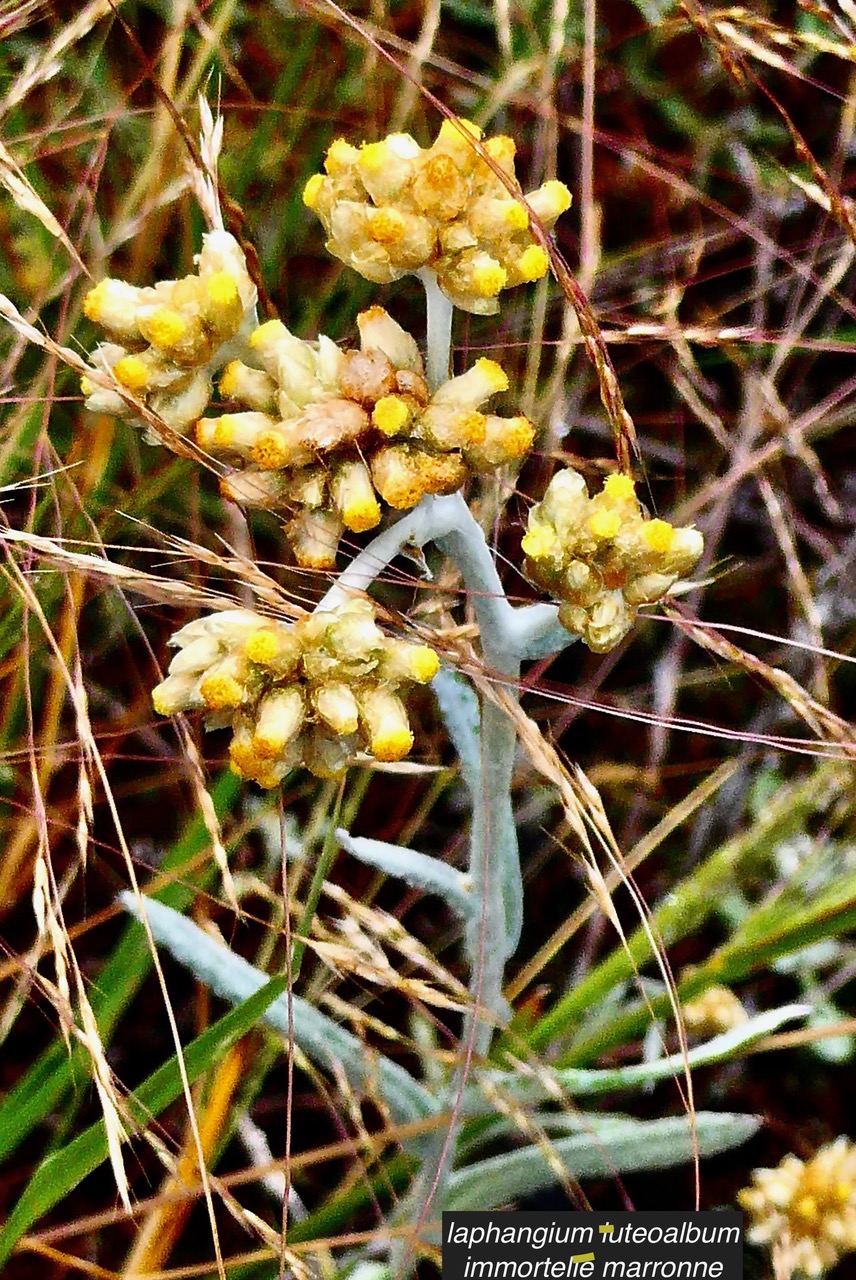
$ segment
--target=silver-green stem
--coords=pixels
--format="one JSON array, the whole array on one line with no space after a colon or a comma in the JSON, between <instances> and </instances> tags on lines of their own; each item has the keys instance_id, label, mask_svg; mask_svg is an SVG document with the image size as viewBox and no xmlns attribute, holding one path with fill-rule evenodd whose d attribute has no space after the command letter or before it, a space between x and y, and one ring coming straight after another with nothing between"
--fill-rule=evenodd
<instances>
[{"instance_id":1,"label":"silver-green stem","mask_svg":"<svg viewBox=\"0 0 856 1280\"><path fill-rule=\"evenodd\" d=\"M425 289L427 310L427 335L426 374L430 392L434 392L450 378L451 332L453 313L453 305L440 289L435 272L429 268L422 268L417 274Z\"/></svg>"}]
</instances>

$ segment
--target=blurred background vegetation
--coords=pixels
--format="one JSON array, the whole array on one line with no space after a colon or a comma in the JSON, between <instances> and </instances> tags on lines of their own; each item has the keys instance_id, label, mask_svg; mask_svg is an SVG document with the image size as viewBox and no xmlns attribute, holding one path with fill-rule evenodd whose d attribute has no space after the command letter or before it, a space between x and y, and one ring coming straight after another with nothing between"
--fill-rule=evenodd
<instances>
[{"instance_id":1,"label":"blurred background vegetation","mask_svg":"<svg viewBox=\"0 0 856 1280\"><path fill-rule=\"evenodd\" d=\"M422 338L421 298L408 278L380 292L330 258L300 192L334 137L368 140L405 128L426 145L440 121L418 86L489 130L514 135L524 189L557 175L573 189L575 206L557 225L557 244L590 298L639 434L639 474L649 507L704 529L707 549L699 587L605 658L573 648L526 673L525 706L550 740L593 781L686 997L727 982L751 1013L804 999L810 1018L744 1058L695 1073L695 1106L760 1114L766 1123L751 1143L702 1166L701 1207L730 1204L752 1168L855 1130L852 1107L856 898L851 709L856 631L854 185L856 9L822 0L723 8L662 0L463 0L292 4L285 0L99 0L73 6L22 0L0 5L0 290L55 340L86 352L97 337L79 309L91 280L110 274L143 284L189 272L204 224L187 185L188 138L197 137L199 92L223 112L227 226L255 249L270 305L299 336L354 340L357 311L378 300ZM127 881L118 825L141 879L270 973L282 966L282 841L314 860L332 824L460 861L468 822L465 798L442 725L427 694L419 707L418 772L351 771L342 791L297 773L279 795L259 795L226 772L222 737L194 729L247 917L239 921L223 900L200 807L199 777L185 744L149 705L171 632L194 614L168 583L245 595L254 560L300 604L320 599L327 581L287 568L277 521L255 514L247 524L221 501L212 475L143 442L135 428L86 413L73 373L8 330L0 335L0 473L3 544L0 626L0 998L0 1216L22 1198L46 1152L61 1151L101 1115L86 1053L64 1045L50 995L51 959L34 948L33 862L48 849L68 930L120 1088L133 1091L175 1052L151 957L114 902ZM262 1250L228 1196L276 1230L283 1187L260 1181L255 1139L280 1163L289 1144L293 1186L305 1210L289 1237L317 1242L372 1231L407 1180L395 1143L368 1140L385 1118L299 1063L291 1085L282 1053L257 1030L210 1055L193 1088L207 1155L229 1190L214 1193L221 1248L227 1260ZM515 780L526 878L524 942L510 971L516 1050L549 1065L624 1065L678 1044L629 892L617 885L613 900L644 982L588 888L554 793L522 751ZM456 367L478 352L502 360L519 406L539 424L538 447L511 490L489 485L473 497L494 537L509 595L533 596L516 568L524 516L562 460L597 478L612 460L611 433L572 310L553 281L507 295L500 318L457 317ZM123 1212L106 1162L45 1202L6 1266L8 1276L216 1274L202 1193L173 1202L157 1148L137 1139L125 1159L137 1212ZM367 985L353 966L329 967L309 948L299 990L429 1080L433 1055L454 1050L460 1020L399 985ZM439 905L339 855L319 917L339 938L349 896L393 914L445 969L451 992L461 974L456 923ZM695 1187L690 1169L607 1178L559 1188L529 1207L692 1207ZM469 624L465 599L441 565L430 583L399 566L379 593L386 606L444 630ZM201 1034L225 1009L173 962L163 966L182 1041ZM94 777L86 863L79 836L86 757L68 686L83 687L104 773ZM669 1080L632 1097L607 1095L593 1105L646 1118L683 1114L678 1084ZM193 1162L186 1107L175 1103L152 1118L158 1146ZM61 552L92 554L152 576L146 591L130 589ZM10 187L16 165L57 220L81 261ZM327 1275L339 1253L330 1243L305 1256ZM228 1274L275 1275L254 1259L231 1266ZM689 635L689 616L711 628ZM760 1253L749 1274L769 1273Z\"/></svg>"}]
</instances>

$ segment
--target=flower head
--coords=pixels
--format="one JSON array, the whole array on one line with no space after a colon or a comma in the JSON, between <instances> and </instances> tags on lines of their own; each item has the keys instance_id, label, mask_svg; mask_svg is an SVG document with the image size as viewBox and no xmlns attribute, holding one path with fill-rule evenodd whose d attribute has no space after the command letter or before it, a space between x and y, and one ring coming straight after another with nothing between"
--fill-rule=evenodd
<instances>
[{"instance_id":1,"label":"flower head","mask_svg":"<svg viewBox=\"0 0 856 1280\"><path fill-rule=\"evenodd\" d=\"M412 747L413 736L399 691L401 685L430 682L440 665L433 648L386 637L376 624L374 607L369 600L355 599L329 612L309 614L291 627L247 610L230 610L194 621L177 632L169 643L178 650L166 678L152 691L155 710L164 716L185 710L207 710L211 727L232 727L230 757L233 771L266 787L276 786L288 771L302 763L319 777L339 775L360 750L386 762L401 760Z\"/></svg>"},{"instance_id":2,"label":"flower head","mask_svg":"<svg viewBox=\"0 0 856 1280\"><path fill-rule=\"evenodd\" d=\"M480 358L468 371L429 393L417 344L381 307L373 307L358 316L361 349L345 351L323 335L315 344L298 339L278 320L267 321L251 334L250 345L262 368L253 368L236 359L227 366L220 381L220 393L244 407L198 421L196 442L206 451L240 469L225 479L224 493L250 505L297 507L288 530L298 562L305 567L332 568L342 532L370 530L380 522L384 508L409 509L427 494L453 493L470 474L489 472L525 454L533 442L534 428L523 416L507 419L484 412L486 401L509 386L507 376L495 361Z\"/></svg>"},{"instance_id":3,"label":"flower head","mask_svg":"<svg viewBox=\"0 0 856 1280\"><path fill-rule=\"evenodd\" d=\"M748 1015L740 1000L730 988L720 985L713 985L682 1007L682 1013L687 1032L697 1035L716 1035L735 1028L747 1020Z\"/></svg>"},{"instance_id":4,"label":"flower head","mask_svg":"<svg viewBox=\"0 0 856 1280\"><path fill-rule=\"evenodd\" d=\"M94 367L112 372L118 384L139 399L172 428L182 434L204 413L211 397L213 373L228 359L230 345L242 332L254 326L256 291L248 274L243 253L237 241L226 231L216 230L204 235L195 275L142 288L114 278L104 279L87 293L83 306L85 315L109 335L110 341L98 345L92 357ZM86 376L81 383L89 409L131 418L134 414L120 394L94 385Z\"/></svg>"},{"instance_id":5,"label":"flower head","mask_svg":"<svg viewBox=\"0 0 856 1280\"><path fill-rule=\"evenodd\" d=\"M571 468L555 474L541 502L532 508L522 543L529 578L560 601L559 620L570 633L579 635L592 650L603 653L616 646L632 625L637 607L660 600L697 562L703 549L702 535L692 527L677 528L662 519L649 519L643 514L631 477L618 473L607 478L600 492L590 498L583 477Z\"/></svg>"},{"instance_id":6,"label":"flower head","mask_svg":"<svg viewBox=\"0 0 856 1280\"><path fill-rule=\"evenodd\" d=\"M804 1162L789 1153L777 1168L753 1170L751 1185L739 1193L738 1201L752 1221L746 1236L751 1242L768 1244L780 1253L790 1272L796 1271L808 1276L818 1276L836 1264L844 1254L856 1249L856 1146L844 1136L818 1150L811 1160Z\"/></svg>"},{"instance_id":7,"label":"flower head","mask_svg":"<svg viewBox=\"0 0 856 1280\"><path fill-rule=\"evenodd\" d=\"M548 256L530 233L528 208L505 185L472 143L481 139L481 130L470 121L444 121L432 146L424 150L409 134L396 133L358 148L338 138L327 151L325 173L312 176L304 189L304 202L323 221L329 251L372 281L385 284L427 266L433 270L444 293L457 306L472 313L491 314L498 310L497 295L505 288L542 278L548 270ZM552 180L526 195L526 202L545 227L550 228L572 202L564 184ZM484 151L522 197L514 172L515 147L511 138L500 136L484 140Z\"/></svg>"}]
</instances>

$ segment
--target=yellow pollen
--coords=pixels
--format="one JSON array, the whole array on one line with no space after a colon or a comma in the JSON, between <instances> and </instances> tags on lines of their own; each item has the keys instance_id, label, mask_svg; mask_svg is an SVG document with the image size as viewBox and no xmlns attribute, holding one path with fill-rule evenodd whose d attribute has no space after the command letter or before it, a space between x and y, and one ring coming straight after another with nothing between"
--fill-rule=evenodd
<instances>
[{"instance_id":1,"label":"yellow pollen","mask_svg":"<svg viewBox=\"0 0 856 1280\"><path fill-rule=\"evenodd\" d=\"M521 542L521 547L525 554L534 560L542 559L553 554L558 546L558 540L554 531L547 526L535 524L529 527Z\"/></svg>"},{"instance_id":2,"label":"yellow pollen","mask_svg":"<svg viewBox=\"0 0 856 1280\"><path fill-rule=\"evenodd\" d=\"M99 323L102 310L104 296L108 289L107 281L105 279L89 291L83 301L83 311L85 316L94 323Z\"/></svg>"},{"instance_id":3,"label":"yellow pollen","mask_svg":"<svg viewBox=\"0 0 856 1280\"><path fill-rule=\"evenodd\" d=\"M241 363L238 359L227 364L219 383L219 388L221 395L228 399L233 398L236 394L240 375Z\"/></svg>"},{"instance_id":4,"label":"yellow pollen","mask_svg":"<svg viewBox=\"0 0 856 1280\"><path fill-rule=\"evenodd\" d=\"M324 181L324 175L319 173L312 175L305 185L302 196L304 205L310 209L315 209Z\"/></svg>"},{"instance_id":5,"label":"yellow pollen","mask_svg":"<svg viewBox=\"0 0 856 1280\"><path fill-rule=\"evenodd\" d=\"M270 732L262 733L257 732L254 736L252 746L256 755L266 760L270 760L282 755L289 739L282 735Z\"/></svg>"},{"instance_id":6,"label":"yellow pollen","mask_svg":"<svg viewBox=\"0 0 856 1280\"><path fill-rule=\"evenodd\" d=\"M794 1206L795 1211L797 1215L805 1219L812 1220L817 1217L818 1209L816 1200L812 1195L807 1195L800 1198Z\"/></svg>"},{"instance_id":7,"label":"yellow pollen","mask_svg":"<svg viewBox=\"0 0 856 1280\"><path fill-rule=\"evenodd\" d=\"M239 300L239 292L236 280L231 274L225 271L213 273L206 281L206 290L210 301L220 308L232 308Z\"/></svg>"},{"instance_id":8,"label":"yellow pollen","mask_svg":"<svg viewBox=\"0 0 856 1280\"><path fill-rule=\"evenodd\" d=\"M84 397L88 397L94 392L94 385L90 378L84 375L80 380L80 389Z\"/></svg>"},{"instance_id":9,"label":"yellow pollen","mask_svg":"<svg viewBox=\"0 0 856 1280\"><path fill-rule=\"evenodd\" d=\"M464 118L459 117L454 122L444 118L439 131L438 138L459 144L463 144L462 132L480 140L483 131L478 125Z\"/></svg>"},{"instance_id":10,"label":"yellow pollen","mask_svg":"<svg viewBox=\"0 0 856 1280\"><path fill-rule=\"evenodd\" d=\"M333 175L341 173L352 166L359 157L359 150L342 138L337 138L331 145L327 151L324 166L327 173Z\"/></svg>"},{"instance_id":11,"label":"yellow pollen","mask_svg":"<svg viewBox=\"0 0 856 1280\"><path fill-rule=\"evenodd\" d=\"M594 512L589 519L588 524L591 533L598 539L610 539L615 537L621 527L622 521L620 514L614 511L601 509Z\"/></svg>"},{"instance_id":12,"label":"yellow pollen","mask_svg":"<svg viewBox=\"0 0 856 1280\"><path fill-rule=\"evenodd\" d=\"M607 477L603 486L603 493L611 500L617 502L624 502L634 497L635 493L635 483L629 475L622 473L616 473Z\"/></svg>"},{"instance_id":13,"label":"yellow pollen","mask_svg":"<svg viewBox=\"0 0 856 1280\"><path fill-rule=\"evenodd\" d=\"M392 245L398 244L404 239L406 228L405 220L397 210L389 208L376 211L370 218L368 227L370 238L379 244Z\"/></svg>"},{"instance_id":14,"label":"yellow pollen","mask_svg":"<svg viewBox=\"0 0 856 1280\"><path fill-rule=\"evenodd\" d=\"M205 678L200 685L200 693L207 706L212 710L224 710L237 708L241 703L243 695L243 685L232 676L225 674L212 674Z\"/></svg>"},{"instance_id":15,"label":"yellow pollen","mask_svg":"<svg viewBox=\"0 0 856 1280\"><path fill-rule=\"evenodd\" d=\"M113 372L118 382L129 390L136 392L145 388L149 380L149 370L147 364L137 355L128 355L121 358L113 368Z\"/></svg>"},{"instance_id":16,"label":"yellow pollen","mask_svg":"<svg viewBox=\"0 0 856 1280\"><path fill-rule=\"evenodd\" d=\"M389 151L388 144L384 140L376 142L363 144L359 153L359 166L372 175L380 173L387 162Z\"/></svg>"},{"instance_id":17,"label":"yellow pollen","mask_svg":"<svg viewBox=\"0 0 856 1280\"><path fill-rule=\"evenodd\" d=\"M171 714L171 709L161 700L159 688L155 688L152 693L152 702L155 712L159 715L167 716Z\"/></svg>"},{"instance_id":18,"label":"yellow pollen","mask_svg":"<svg viewBox=\"0 0 856 1280\"><path fill-rule=\"evenodd\" d=\"M429 683L439 671L440 664L438 655L433 649L427 646L419 645L412 648L410 652L410 668L414 679L420 683Z\"/></svg>"},{"instance_id":19,"label":"yellow pollen","mask_svg":"<svg viewBox=\"0 0 856 1280\"><path fill-rule=\"evenodd\" d=\"M481 374L491 385L493 394L507 390L509 385L508 376L498 363L490 359L482 357L477 360L475 366Z\"/></svg>"},{"instance_id":20,"label":"yellow pollen","mask_svg":"<svg viewBox=\"0 0 856 1280\"><path fill-rule=\"evenodd\" d=\"M408 422L410 415L410 408L404 400L394 395L386 395L377 401L372 412L372 421L375 427L384 435L389 437L397 435Z\"/></svg>"},{"instance_id":21,"label":"yellow pollen","mask_svg":"<svg viewBox=\"0 0 856 1280\"><path fill-rule=\"evenodd\" d=\"M252 778L260 766L260 762L254 751L247 743L233 739L229 747L229 755L234 771L243 777Z\"/></svg>"},{"instance_id":22,"label":"yellow pollen","mask_svg":"<svg viewBox=\"0 0 856 1280\"><path fill-rule=\"evenodd\" d=\"M511 458L521 457L528 451L534 441L534 427L526 417L520 416L506 421L503 437L503 444L506 454Z\"/></svg>"},{"instance_id":23,"label":"yellow pollen","mask_svg":"<svg viewBox=\"0 0 856 1280\"><path fill-rule=\"evenodd\" d=\"M253 460L264 470L277 470L287 465L291 455L291 451L279 433L273 430L269 430L262 433L256 441L252 448L251 453Z\"/></svg>"},{"instance_id":24,"label":"yellow pollen","mask_svg":"<svg viewBox=\"0 0 856 1280\"><path fill-rule=\"evenodd\" d=\"M274 631L268 628L261 628L250 635L246 643L245 650L247 658L252 662L263 665L271 662L279 655L280 649L279 639Z\"/></svg>"},{"instance_id":25,"label":"yellow pollen","mask_svg":"<svg viewBox=\"0 0 856 1280\"><path fill-rule=\"evenodd\" d=\"M464 447L481 445L485 442L487 420L485 415L477 411L465 411L455 416L454 422L455 432Z\"/></svg>"},{"instance_id":26,"label":"yellow pollen","mask_svg":"<svg viewBox=\"0 0 856 1280\"><path fill-rule=\"evenodd\" d=\"M518 270L524 282L531 282L542 278L547 272L549 264L548 255L540 245L530 245L521 255L516 264Z\"/></svg>"},{"instance_id":27,"label":"yellow pollen","mask_svg":"<svg viewBox=\"0 0 856 1280\"><path fill-rule=\"evenodd\" d=\"M510 230L525 230L528 226L529 222L527 212L523 205L516 202L512 205L508 206L503 215L503 219Z\"/></svg>"},{"instance_id":28,"label":"yellow pollen","mask_svg":"<svg viewBox=\"0 0 856 1280\"><path fill-rule=\"evenodd\" d=\"M489 155L500 165L513 161L516 153L516 145L513 139L506 135L498 135L489 139L485 143L485 147Z\"/></svg>"},{"instance_id":29,"label":"yellow pollen","mask_svg":"<svg viewBox=\"0 0 856 1280\"><path fill-rule=\"evenodd\" d=\"M168 351L175 347L187 333L188 323L180 313L171 308L161 307L149 318L148 327L151 344L161 349Z\"/></svg>"},{"instance_id":30,"label":"yellow pollen","mask_svg":"<svg viewBox=\"0 0 856 1280\"><path fill-rule=\"evenodd\" d=\"M572 202L571 193L565 184L557 180L550 180L543 184L540 192L548 197L555 211L555 217L559 216L569 208Z\"/></svg>"},{"instance_id":31,"label":"yellow pollen","mask_svg":"<svg viewBox=\"0 0 856 1280\"><path fill-rule=\"evenodd\" d=\"M225 449L229 448L233 442L235 434L233 414L223 414L216 422L210 437L210 443L217 447Z\"/></svg>"},{"instance_id":32,"label":"yellow pollen","mask_svg":"<svg viewBox=\"0 0 856 1280\"><path fill-rule=\"evenodd\" d=\"M674 541L676 531L672 525L661 519L653 519L642 526L642 535L645 542L652 551L664 554L670 550Z\"/></svg>"},{"instance_id":33,"label":"yellow pollen","mask_svg":"<svg viewBox=\"0 0 856 1280\"><path fill-rule=\"evenodd\" d=\"M281 321L274 319L265 322L256 329L250 337L249 342L252 348L257 349L266 345L277 337L282 330L283 326Z\"/></svg>"},{"instance_id":34,"label":"yellow pollen","mask_svg":"<svg viewBox=\"0 0 856 1280\"><path fill-rule=\"evenodd\" d=\"M265 789L271 790L280 785L282 780L274 771L258 773L253 780L260 786Z\"/></svg>"},{"instance_id":35,"label":"yellow pollen","mask_svg":"<svg viewBox=\"0 0 856 1280\"><path fill-rule=\"evenodd\" d=\"M381 511L379 505L374 498L365 497L351 501L345 505L341 512L342 521L348 529L354 532L361 532L373 528L381 521Z\"/></svg>"},{"instance_id":36,"label":"yellow pollen","mask_svg":"<svg viewBox=\"0 0 856 1280\"><path fill-rule=\"evenodd\" d=\"M494 297L504 288L507 281L507 271L498 261L474 267L472 278L473 288L478 295L487 298Z\"/></svg>"},{"instance_id":37,"label":"yellow pollen","mask_svg":"<svg viewBox=\"0 0 856 1280\"><path fill-rule=\"evenodd\" d=\"M413 744L413 735L410 730L399 727L394 729L382 730L372 741L371 746L374 757L381 762L395 762L404 758L410 750Z\"/></svg>"}]
</instances>

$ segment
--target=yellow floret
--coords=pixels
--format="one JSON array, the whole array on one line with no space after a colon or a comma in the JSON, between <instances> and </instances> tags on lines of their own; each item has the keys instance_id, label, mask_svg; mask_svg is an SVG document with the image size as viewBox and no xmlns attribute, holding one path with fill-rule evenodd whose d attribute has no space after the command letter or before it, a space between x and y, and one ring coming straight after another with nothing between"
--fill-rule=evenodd
<instances>
[{"instance_id":1,"label":"yellow floret","mask_svg":"<svg viewBox=\"0 0 856 1280\"><path fill-rule=\"evenodd\" d=\"M262 347L277 336L284 328L280 320L275 319L264 322L251 335L249 341L250 346L254 349Z\"/></svg>"},{"instance_id":2,"label":"yellow floret","mask_svg":"<svg viewBox=\"0 0 856 1280\"><path fill-rule=\"evenodd\" d=\"M168 351L175 347L187 333L188 325L184 317L177 311L169 307L160 307L150 317L147 324L149 338L152 345Z\"/></svg>"},{"instance_id":3,"label":"yellow floret","mask_svg":"<svg viewBox=\"0 0 856 1280\"><path fill-rule=\"evenodd\" d=\"M464 448L478 446L484 443L486 435L487 418L482 412L473 411L464 411L456 415L453 420L456 447Z\"/></svg>"},{"instance_id":4,"label":"yellow floret","mask_svg":"<svg viewBox=\"0 0 856 1280\"><path fill-rule=\"evenodd\" d=\"M409 752L412 747L414 739L411 731L402 727L389 728L381 731L372 741L371 746L374 757L381 762L396 762L404 758Z\"/></svg>"},{"instance_id":5,"label":"yellow floret","mask_svg":"<svg viewBox=\"0 0 856 1280\"><path fill-rule=\"evenodd\" d=\"M491 262L475 266L472 273L472 283L474 291L481 297L490 298L495 296L505 287L507 280L507 273L504 267L498 262Z\"/></svg>"},{"instance_id":6,"label":"yellow floret","mask_svg":"<svg viewBox=\"0 0 856 1280\"><path fill-rule=\"evenodd\" d=\"M464 118L458 117L453 121L444 118L439 131L438 138L448 142L453 142L459 145L463 142L461 135L462 131L479 140L482 136L482 129L476 124Z\"/></svg>"},{"instance_id":7,"label":"yellow floret","mask_svg":"<svg viewBox=\"0 0 856 1280\"><path fill-rule=\"evenodd\" d=\"M95 385L90 378L84 375L80 380L80 389L84 397L89 397L95 389Z\"/></svg>"},{"instance_id":8,"label":"yellow floret","mask_svg":"<svg viewBox=\"0 0 856 1280\"><path fill-rule=\"evenodd\" d=\"M553 529L546 525L534 524L529 527L521 542L521 547L525 554L535 561L552 555L558 547L557 535Z\"/></svg>"},{"instance_id":9,"label":"yellow floret","mask_svg":"<svg viewBox=\"0 0 856 1280\"><path fill-rule=\"evenodd\" d=\"M314 209L324 182L324 175L317 173L312 176L305 185L302 196L304 205L310 209Z\"/></svg>"},{"instance_id":10,"label":"yellow floret","mask_svg":"<svg viewBox=\"0 0 856 1280\"><path fill-rule=\"evenodd\" d=\"M378 174L382 171L388 160L389 150L387 142L383 140L363 144L359 153L359 166L371 174Z\"/></svg>"},{"instance_id":11,"label":"yellow floret","mask_svg":"<svg viewBox=\"0 0 856 1280\"><path fill-rule=\"evenodd\" d=\"M642 528L643 539L651 550L658 553L665 553L670 550L675 538L675 528L667 522L658 518L645 523Z\"/></svg>"},{"instance_id":12,"label":"yellow floret","mask_svg":"<svg viewBox=\"0 0 856 1280\"><path fill-rule=\"evenodd\" d=\"M85 295L82 306L84 316L94 323L99 323L103 304L104 296L107 291L108 285L106 280L102 280Z\"/></svg>"},{"instance_id":13,"label":"yellow floret","mask_svg":"<svg viewBox=\"0 0 856 1280\"><path fill-rule=\"evenodd\" d=\"M604 540L614 538L621 527L622 521L621 515L615 511L601 509L595 511L588 520L589 531L597 538Z\"/></svg>"},{"instance_id":14,"label":"yellow floret","mask_svg":"<svg viewBox=\"0 0 856 1280\"><path fill-rule=\"evenodd\" d=\"M222 396L227 399L231 399L235 397L239 383L240 371L242 366L241 361L235 360L228 363L224 370L219 383L219 389Z\"/></svg>"},{"instance_id":15,"label":"yellow floret","mask_svg":"<svg viewBox=\"0 0 856 1280\"><path fill-rule=\"evenodd\" d=\"M252 662L263 665L271 662L278 657L280 650L279 639L275 631L269 628L261 628L250 635L246 643L245 650L247 658Z\"/></svg>"},{"instance_id":16,"label":"yellow floret","mask_svg":"<svg viewBox=\"0 0 856 1280\"><path fill-rule=\"evenodd\" d=\"M520 256L516 264L517 269L524 282L532 282L541 278L547 273L549 262L548 255L540 245L530 245Z\"/></svg>"},{"instance_id":17,"label":"yellow floret","mask_svg":"<svg viewBox=\"0 0 856 1280\"><path fill-rule=\"evenodd\" d=\"M572 202L571 192L565 184L557 180L549 180L539 189L551 206L550 216L557 218L567 211Z\"/></svg>"},{"instance_id":18,"label":"yellow floret","mask_svg":"<svg viewBox=\"0 0 856 1280\"><path fill-rule=\"evenodd\" d=\"M245 778L253 778L262 764L250 745L234 737L229 747L229 754L233 772Z\"/></svg>"},{"instance_id":19,"label":"yellow floret","mask_svg":"<svg viewBox=\"0 0 856 1280\"><path fill-rule=\"evenodd\" d=\"M372 412L372 421L375 427L383 434L389 437L397 435L406 425L410 416L410 408L404 400L394 395L388 395L380 398L376 403Z\"/></svg>"},{"instance_id":20,"label":"yellow floret","mask_svg":"<svg viewBox=\"0 0 856 1280\"><path fill-rule=\"evenodd\" d=\"M528 213L523 205L515 201L514 203L509 205L503 214L503 220L507 225L509 229L518 231L525 230L529 224Z\"/></svg>"},{"instance_id":21,"label":"yellow floret","mask_svg":"<svg viewBox=\"0 0 856 1280\"><path fill-rule=\"evenodd\" d=\"M378 244L391 245L399 244L403 240L406 230L405 220L401 213L391 208L378 209L371 217L368 228L370 237Z\"/></svg>"},{"instance_id":22,"label":"yellow floret","mask_svg":"<svg viewBox=\"0 0 856 1280\"><path fill-rule=\"evenodd\" d=\"M210 444L222 449L229 449L235 437L234 415L224 414L216 421L210 436ZM197 439L199 443L203 443L199 438L199 433L197 428Z\"/></svg>"},{"instance_id":23,"label":"yellow floret","mask_svg":"<svg viewBox=\"0 0 856 1280\"><path fill-rule=\"evenodd\" d=\"M617 502L624 502L634 497L635 493L635 483L629 475L622 473L616 473L607 477L603 486L603 493L611 500Z\"/></svg>"},{"instance_id":24,"label":"yellow floret","mask_svg":"<svg viewBox=\"0 0 856 1280\"><path fill-rule=\"evenodd\" d=\"M348 529L354 532L362 532L375 527L381 520L381 509L376 500L367 496L362 496L352 500L343 507L340 514L343 522Z\"/></svg>"},{"instance_id":25,"label":"yellow floret","mask_svg":"<svg viewBox=\"0 0 856 1280\"><path fill-rule=\"evenodd\" d=\"M231 308L239 301L239 292L236 280L229 272L220 271L211 275L206 282L206 288L209 299L218 307Z\"/></svg>"},{"instance_id":26,"label":"yellow floret","mask_svg":"<svg viewBox=\"0 0 856 1280\"><path fill-rule=\"evenodd\" d=\"M502 440L503 448L509 458L521 457L529 450L533 442L535 433L533 425L525 416L519 416L506 421Z\"/></svg>"},{"instance_id":27,"label":"yellow floret","mask_svg":"<svg viewBox=\"0 0 856 1280\"><path fill-rule=\"evenodd\" d=\"M356 147L347 142L344 138L336 138L327 151L324 166L327 173L333 175L343 172L352 166L358 159L360 154Z\"/></svg>"},{"instance_id":28,"label":"yellow floret","mask_svg":"<svg viewBox=\"0 0 856 1280\"><path fill-rule=\"evenodd\" d=\"M113 368L113 372L118 382L129 390L134 392L142 390L147 386L150 375L148 365L137 355L126 355L119 360Z\"/></svg>"},{"instance_id":29,"label":"yellow floret","mask_svg":"<svg viewBox=\"0 0 856 1280\"><path fill-rule=\"evenodd\" d=\"M507 390L509 385L509 379L502 367L496 361L483 357L477 360L474 366L481 374L489 384L491 388L490 395Z\"/></svg>"},{"instance_id":30,"label":"yellow floret","mask_svg":"<svg viewBox=\"0 0 856 1280\"><path fill-rule=\"evenodd\" d=\"M287 465L292 455L292 451L278 432L274 431L266 431L261 434L253 446L251 452L253 460L264 470L277 470Z\"/></svg>"},{"instance_id":31,"label":"yellow floret","mask_svg":"<svg viewBox=\"0 0 856 1280\"><path fill-rule=\"evenodd\" d=\"M243 686L237 679L227 674L214 674L205 678L200 685L200 693L208 708L215 711L237 708L241 703L243 695Z\"/></svg>"},{"instance_id":32,"label":"yellow floret","mask_svg":"<svg viewBox=\"0 0 856 1280\"><path fill-rule=\"evenodd\" d=\"M516 145L513 139L506 135L498 135L489 139L485 143L485 147L491 158L504 168L509 166L514 160L516 152Z\"/></svg>"},{"instance_id":33,"label":"yellow floret","mask_svg":"<svg viewBox=\"0 0 856 1280\"><path fill-rule=\"evenodd\" d=\"M439 671L440 664L438 654L430 646L418 645L411 648L409 656L410 668L413 679L420 683L429 683Z\"/></svg>"}]
</instances>

